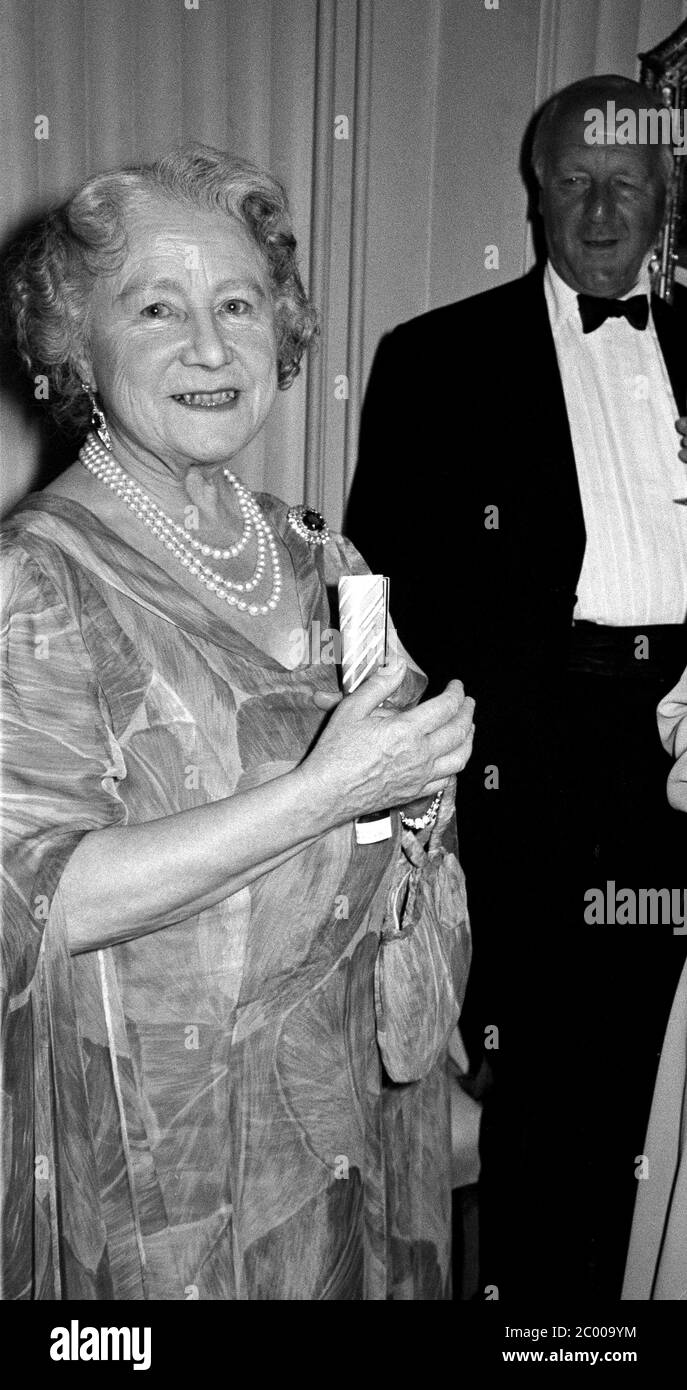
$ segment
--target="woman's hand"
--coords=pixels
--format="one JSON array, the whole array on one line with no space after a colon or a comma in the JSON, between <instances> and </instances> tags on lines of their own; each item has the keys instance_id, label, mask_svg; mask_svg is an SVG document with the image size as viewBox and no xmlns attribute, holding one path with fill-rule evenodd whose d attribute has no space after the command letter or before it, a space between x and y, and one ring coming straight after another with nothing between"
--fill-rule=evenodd
<instances>
[{"instance_id":1,"label":"woman's hand","mask_svg":"<svg viewBox=\"0 0 687 1390\"><path fill-rule=\"evenodd\" d=\"M309 785L310 794L322 802L324 814L342 824L360 815L402 805L422 796L431 796L466 766L472 748L474 701L465 695L461 682L451 680L442 694L409 711L398 712L382 705L399 687L407 670L403 663L374 673L354 694L346 696L337 705L316 744L300 768ZM319 708L327 707L318 699Z\"/></svg>"},{"instance_id":2,"label":"woman's hand","mask_svg":"<svg viewBox=\"0 0 687 1390\"><path fill-rule=\"evenodd\" d=\"M678 455L682 462L687 464L687 416L682 416L676 422L675 427L681 437L681 446L678 451Z\"/></svg>"}]
</instances>

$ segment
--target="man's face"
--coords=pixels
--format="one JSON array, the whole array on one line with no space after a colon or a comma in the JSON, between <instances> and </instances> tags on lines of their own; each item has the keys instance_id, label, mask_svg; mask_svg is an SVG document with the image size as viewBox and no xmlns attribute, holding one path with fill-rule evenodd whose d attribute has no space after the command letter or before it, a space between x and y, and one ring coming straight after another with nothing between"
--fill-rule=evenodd
<instances>
[{"instance_id":1,"label":"man's face","mask_svg":"<svg viewBox=\"0 0 687 1390\"><path fill-rule=\"evenodd\" d=\"M540 201L550 261L567 284L576 291L602 297L619 297L631 290L636 283L643 260L656 241L665 208L665 189L660 170L660 147L643 145L587 144L584 138L585 125L584 112L593 104L586 100L584 105L563 115L553 130L543 171Z\"/></svg>"}]
</instances>

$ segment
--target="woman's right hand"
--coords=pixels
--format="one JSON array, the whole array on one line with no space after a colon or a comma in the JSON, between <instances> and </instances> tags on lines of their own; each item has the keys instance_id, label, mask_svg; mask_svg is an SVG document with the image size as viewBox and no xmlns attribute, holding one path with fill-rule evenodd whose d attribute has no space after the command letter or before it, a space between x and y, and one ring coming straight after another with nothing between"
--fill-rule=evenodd
<instances>
[{"instance_id":1,"label":"woman's right hand","mask_svg":"<svg viewBox=\"0 0 687 1390\"><path fill-rule=\"evenodd\" d=\"M355 692L342 698L300 770L309 783L309 794L330 807L335 823L341 824L367 813L388 809L434 793L445 786L448 779L464 769L472 750L474 701L465 694L461 681L451 680L442 694L412 709L400 712L382 705L400 686L406 671L405 663L377 671Z\"/></svg>"},{"instance_id":2,"label":"woman's right hand","mask_svg":"<svg viewBox=\"0 0 687 1390\"><path fill-rule=\"evenodd\" d=\"M422 794L432 794L466 763L471 750L473 701L465 697L460 682L450 682L444 694L406 713L382 705L402 685L403 665L381 671L337 705L313 749L299 766L260 785L147 822L95 829L84 834L63 871L59 886L71 952L89 951L128 941L187 919L229 897L290 858L310 842L365 813L401 805ZM317 697L318 708L331 708L331 701Z\"/></svg>"},{"instance_id":3,"label":"woman's right hand","mask_svg":"<svg viewBox=\"0 0 687 1390\"><path fill-rule=\"evenodd\" d=\"M682 462L687 463L687 416L681 416L675 423L675 427L681 437L678 455Z\"/></svg>"}]
</instances>

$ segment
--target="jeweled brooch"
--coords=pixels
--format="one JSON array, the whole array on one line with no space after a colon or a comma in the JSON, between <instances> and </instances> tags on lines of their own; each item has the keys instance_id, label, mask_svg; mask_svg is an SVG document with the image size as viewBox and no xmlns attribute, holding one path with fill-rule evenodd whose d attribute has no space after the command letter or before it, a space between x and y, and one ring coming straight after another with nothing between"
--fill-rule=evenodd
<instances>
[{"instance_id":1,"label":"jeweled brooch","mask_svg":"<svg viewBox=\"0 0 687 1390\"><path fill-rule=\"evenodd\" d=\"M311 546L323 545L330 539L330 531L324 517L319 511L303 506L295 506L288 509L287 518L289 524L301 539Z\"/></svg>"}]
</instances>

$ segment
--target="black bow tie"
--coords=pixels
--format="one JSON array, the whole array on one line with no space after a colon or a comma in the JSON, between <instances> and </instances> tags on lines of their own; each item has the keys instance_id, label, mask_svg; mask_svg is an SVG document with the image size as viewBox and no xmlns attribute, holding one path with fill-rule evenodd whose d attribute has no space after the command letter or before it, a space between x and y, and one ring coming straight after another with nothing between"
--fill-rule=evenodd
<instances>
[{"instance_id":1,"label":"black bow tie","mask_svg":"<svg viewBox=\"0 0 687 1390\"><path fill-rule=\"evenodd\" d=\"M639 294L625 300L598 297L580 293L577 297L584 334L595 331L609 317L619 318L624 316L635 329L643 330L648 326L649 304L646 294Z\"/></svg>"}]
</instances>

